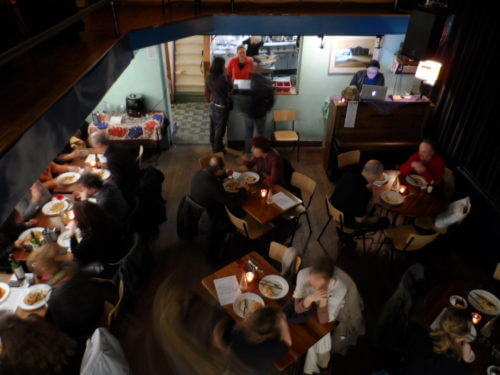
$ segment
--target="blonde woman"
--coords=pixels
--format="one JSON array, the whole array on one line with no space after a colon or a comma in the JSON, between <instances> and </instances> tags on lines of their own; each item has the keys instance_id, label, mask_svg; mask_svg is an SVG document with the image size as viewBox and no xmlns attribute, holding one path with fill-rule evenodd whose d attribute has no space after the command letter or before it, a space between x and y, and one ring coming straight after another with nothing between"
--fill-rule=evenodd
<instances>
[{"instance_id":1,"label":"blonde woman","mask_svg":"<svg viewBox=\"0 0 500 375\"><path fill-rule=\"evenodd\" d=\"M55 243L50 243L42 246L38 249L34 250L30 255L27 262L28 266L33 272L37 283L45 283L55 287L59 286L73 277L78 269L77 264L72 261L61 261L57 259L59 246Z\"/></svg>"}]
</instances>

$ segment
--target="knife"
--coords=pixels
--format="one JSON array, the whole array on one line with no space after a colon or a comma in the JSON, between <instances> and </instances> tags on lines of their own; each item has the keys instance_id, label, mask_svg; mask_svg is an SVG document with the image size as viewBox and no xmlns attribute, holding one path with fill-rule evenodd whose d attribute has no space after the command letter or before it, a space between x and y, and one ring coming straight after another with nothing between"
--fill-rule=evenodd
<instances>
[{"instance_id":1,"label":"knife","mask_svg":"<svg viewBox=\"0 0 500 375\"><path fill-rule=\"evenodd\" d=\"M279 285L274 283L272 283L268 281L261 280L260 283L267 286L280 290L284 289Z\"/></svg>"}]
</instances>

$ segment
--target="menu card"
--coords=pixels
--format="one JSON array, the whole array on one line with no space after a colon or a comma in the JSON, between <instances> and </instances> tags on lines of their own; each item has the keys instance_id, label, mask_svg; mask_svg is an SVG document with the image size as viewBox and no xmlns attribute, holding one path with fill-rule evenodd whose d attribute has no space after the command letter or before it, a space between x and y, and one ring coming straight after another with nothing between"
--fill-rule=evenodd
<instances>
[{"instance_id":1,"label":"menu card","mask_svg":"<svg viewBox=\"0 0 500 375\"><path fill-rule=\"evenodd\" d=\"M273 195L272 198L273 203L274 203L283 210L287 210L296 205L298 204L292 199L288 196L282 192L278 193Z\"/></svg>"},{"instance_id":2,"label":"menu card","mask_svg":"<svg viewBox=\"0 0 500 375\"><path fill-rule=\"evenodd\" d=\"M235 275L225 277L214 280L214 283L220 305L222 306L233 303L238 295L241 293L237 279Z\"/></svg>"}]
</instances>

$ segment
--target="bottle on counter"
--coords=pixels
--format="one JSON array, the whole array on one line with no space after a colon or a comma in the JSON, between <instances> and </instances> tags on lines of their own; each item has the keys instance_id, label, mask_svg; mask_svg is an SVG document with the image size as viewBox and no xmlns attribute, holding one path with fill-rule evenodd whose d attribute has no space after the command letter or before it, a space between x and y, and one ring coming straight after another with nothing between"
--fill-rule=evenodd
<instances>
[{"instance_id":1,"label":"bottle on counter","mask_svg":"<svg viewBox=\"0 0 500 375\"><path fill-rule=\"evenodd\" d=\"M427 193L430 194L431 194L433 190L434 180L430 180L432 181L427 185Z\"/></svg>"},{"instance_id":2,"label":"bottle on counter","mask_svg":"<svg viewBox=\"0 0 500 375\"><path fill-rule=\"evenodd\" d=\"M12 271L15 275L17 279L17 280L21 281L25 279L25 275L24 270L21 264L14 259L12 254L9 255L9 260L11 267Z\"/></svg>"}]
</instances>

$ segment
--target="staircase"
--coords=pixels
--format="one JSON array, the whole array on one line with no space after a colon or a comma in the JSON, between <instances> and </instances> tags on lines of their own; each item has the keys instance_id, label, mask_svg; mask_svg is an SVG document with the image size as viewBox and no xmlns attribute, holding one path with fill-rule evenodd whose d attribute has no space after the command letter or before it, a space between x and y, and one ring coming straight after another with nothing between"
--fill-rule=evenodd
<instances>
[{"instance_id":1,"label":"staircase","mask_svg":"<svg viewBox=\"0 0 500 375\"><path fill-rule=\"evenodd\" d=\"M175 87L174 102L191 102L206 101L204 96L205 88L203 64L204 36L197 35L175 41L174 57L175 61Z\"/></svg>"}]
</instances>

